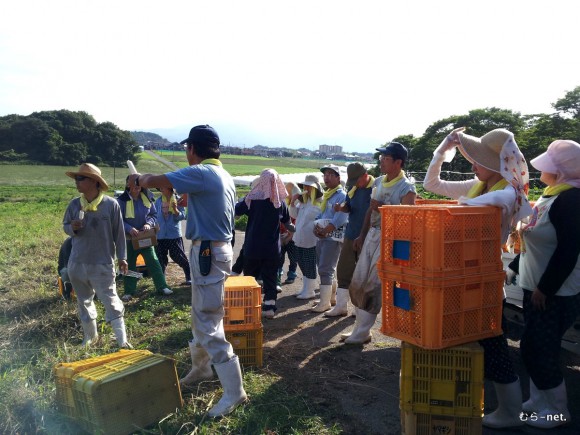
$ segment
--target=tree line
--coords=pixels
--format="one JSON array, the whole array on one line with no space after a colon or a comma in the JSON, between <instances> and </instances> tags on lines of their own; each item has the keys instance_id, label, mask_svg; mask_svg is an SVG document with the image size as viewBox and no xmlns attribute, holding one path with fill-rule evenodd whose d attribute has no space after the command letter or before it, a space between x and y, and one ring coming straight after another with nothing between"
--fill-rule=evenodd
<instances>
[{"instance_id":1,"label":"tree line","mask_svg":"<svg viewBox=\"0 0 580 435\"><path fill-rule=\"evenodd\" d=\"M580 142L580 85L573 90L566 93L564 97L551 104L555 112L548 114L539 114L525 115L509 110L494 107L490 108L471 110L468 114L451 116L437 121L429 126L420 138L412 135L403 135L393 139L408 146L410 153L410 158L406 168L411 171L425 171L432 157L434 149L438 146L447 134L457 127L466 127L466 133L473 136L479 137L496 128L505 128L512 132L519 147L528 161L545 151L549 144L556 139L567 139ZM456 158L446 165L445 170L460 172L471 172L471 164L465 159Z\"/></svg>"},{"instance_id":2,"label":"tree line","mask_svg":"<svg viewBox=\"0 0 580 435\"><path fill-rule=\"evenodd\" d=\"M91 115L82 111L59 110L35 112L27 116L12 114L0 118L0 162L24 162L71 166L86 162L102 165L121 166L128 160L137 160L138 144L133 133L119 129L116 125L110 122L97 123ZM506 109L496 107L472 110L463 115L454 115L437 121L430 125L420 137L402 135L393 139L406 145L410 151L410 158L406 166L407 170L419 172L426 170L436 146L456 127L466 127L466 133L478 137L495 128L505 128L514 133L516 141L528 160L542 153L554 139L569 139L580 142L580 85L553 103L554 113L525 115ZM469 173L471 165L464 159L454 159L445 170Z\"/></svg>"},{"instance_id":3,"label":"tree line","mask_svg":"<svg viewBox=\"0 0 580 435\"><path fill-rule=\"evenodd\" d=\"M98 165L119 166L125 165L127 160L136 160L135 154L138 150L138 145L130 132L119 129L116 125L110 122L97 123L93 117L84 111L57 110L36 112L26 116L14 114L0 117L0 161L7 162L22 162L70 166L75 166L83 162L90 162Z\"/></svg>"}]
</instances>

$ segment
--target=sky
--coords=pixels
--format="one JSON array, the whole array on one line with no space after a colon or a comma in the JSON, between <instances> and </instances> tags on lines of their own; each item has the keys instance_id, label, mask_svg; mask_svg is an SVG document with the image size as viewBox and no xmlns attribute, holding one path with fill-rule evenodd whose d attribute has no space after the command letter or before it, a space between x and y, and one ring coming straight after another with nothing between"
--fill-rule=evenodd
<instances>
[{"instance_id":1,"label":"sky","mask_svg":"<svg viewBox=\"0 0 580 435\"><path fill-rule=\"evenodd\" d=\"M554 112L551 105L580 84L579 28L580 4L577 0L466 0L347 1L343 0L245 1L60 0L18 1L3 2L0 32L0 116L62 109L87 112L99 122L112 122L121 129L158 132L171 141L184 139L193 125L210 124L219 132L222 144L249 147L259 144L274 147L317 149L320 144L341 145L345 151L369 152L399 135L421 135L429 125L448 116L465 114L476 108L497 107L527 114Z\"/></svg>"}]
</instances>

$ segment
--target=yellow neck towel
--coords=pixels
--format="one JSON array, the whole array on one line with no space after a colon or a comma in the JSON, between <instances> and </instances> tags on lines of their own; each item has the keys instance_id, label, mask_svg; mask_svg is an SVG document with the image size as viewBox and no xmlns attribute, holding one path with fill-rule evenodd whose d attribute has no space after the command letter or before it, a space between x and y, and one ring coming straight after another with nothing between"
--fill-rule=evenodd
<instances>
[{"instance_id":1,"label":"yellow neck towel","mask_svg":"<svg viewBox=\"0 0 580 435\"><path fill-rule=\"evenodd\" d=\"M349 190L348 194L349 198L351 198L352 199L357 189L357 186L355 185ZM365 188L370 188L373 184L375 180L375 179L371 174L369 177L369 181L367 184Z\"/></svg>"},{"instance_id":2,"label":"yellow neck towel","mask_svg":"<svg viewBox=\"0 0 580 435\"><path fill-rule=\"evenodd\" d=\"M574 186L565 183L561 183L554 186L549 186L544 189L542 196L554 196L572 188Z\"/></svg>"},{"instance_id":3,"label":"yellow neck towel","mask_svg":"<svg viewBox=\"0 0 580 435\"><path fill-rule=\"evenodd\" d=\"M176 200L175 195L171 195L169 199L164 195L162 195L162 205L164 206L168 205L167 206L168 213L177 214L179 213L175 211L175 206L177 205L177 201Z\"/></svg>"},{"instance_id":4,"label":"yellow neck towel","mask_svg":"<svg viewBox=\"0 0 580 435\"><path fill-rule=\"evenodd\" d=\"M212 159L206 159L199 163L202 164L207 164L219 166L222 166L222 162L220 160L211 158Z\"/></svg>"},{"instance_id":5,"label":"yellow neck towel","mask_svg":"<svg viewBox=\"0 0 580 435\"><path fill-rule=\"evenodd\" d=\"M403 170L401 170L398 176L393 179L389 181L387 181L387 176L383 177L382 184L383 187L388 188L393 186L405 176L405 174Z\"/></svg>"},{"instance_id":6,"label":"yellow neck towel","mask_svg":"<svg viewBox=\"0 0 580 435\"><path fill-rule=\"evenodd\" d=\"M105 195L101 192L99 192L99 194L93 201L89 202L83 193L80 198L82 210L89 212L93 212L97 211L97 207L102 201Z\"/></svg>"},{"instance_id":7,"label":"yellow neck towel","mask_svg":"<svg viewBox=\"0 0 580 435\"><path fill-rule=\"evenodd\" d=\"M467 198L475 198L481 195L486 185L485 182L480 181L471 188L467 194ZM507 180L503 179L495 184L489 191L490 192L504 189L508 184Z\"/></svg>"},{"instance_id":8,"label":"yellow neck towel","mask_svg":"<svg viewBox=\"0 0 580 435\"><path fill-rule=\"evenodd\" d=\"M128 218L135 218L134 201L132 197L131 200L126 202L126 208L125 217ZM143 203L146 208L150 208L151 207L151 203L147 197L143 192L140 192L140 197Z\"/></svg>"},{"instance_id":9,"label":"yellow neck towel","mask_svg":"<svg viewBox=\"0 0 580 435\"><path fill-rule=\"evenodd\" d=\"M328 199L338 190L342 188L343 187L339 184L334 188L324 192L323 197L321 208L322 213L323 212L325 211Z\"/></svg>"}]
</instances>

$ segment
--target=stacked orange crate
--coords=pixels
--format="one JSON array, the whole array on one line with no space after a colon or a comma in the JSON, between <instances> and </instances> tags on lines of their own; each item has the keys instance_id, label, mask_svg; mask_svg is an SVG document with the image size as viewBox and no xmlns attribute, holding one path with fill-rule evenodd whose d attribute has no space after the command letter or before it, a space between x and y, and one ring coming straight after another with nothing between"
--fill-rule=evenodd
<instances>
[{"instance_id":1,"label":"stacked orange crate","mask_svg":"<svg viewBox=\"0 0 580 435\"><path fill-rule=\"evenodd\" d=\"M443 353L458 349L450 348L501 334L501 322L504 274L501 258L501 217L499 208L463 206L427 201L418 206L384 206L380 208L382 224L381 259L377 268L383 285L382 332L416 346L414 351L438 361L445 357ZM449 411L443 419L441 409L435 408L424 409L411 399L401 397L402 428L422 433L419 422L428 430L450 419L454 424L447 424L447 428L456 425L468 428L470 434L479 427L483 411L483 403L476 403L468 416L455 401L448 401ZM417 384L411 364L402 364L402 390L412 390ZM467 382L477 395L483 392L483 384L475 381L484 375L476 368L470 373L471 379L461 381ZM439 377L442 372L434 367L425 367L434 382L431 387L436 391L446 385ZM481 354L474 350L465 354L466 362L480 358Z\"/></svg>"},{"instance_id":2,"label":"stacked orange crate","mask_svg":"<svg viewBox=\"0 0 580 435\"><path fill-rule=\"evenodd\" d=\"M500 209L493 207L484 207L449 205L426 205L422 206L384 206L380 208L382 224L381 259L378 268L383 288L382 333L425 348L438 349L458 345L501 334L501 315L504 273L501 258L501 242ZM462 324L462 331L455 330Z\"/></svg>"},{"instance_id":3,"label":"stacked orange crate","mask_svg":"<svg viewBox=\"0 0 580 435\"><path fill-rule=\"evenodd\" d=\"M228 340L232 345L242 365L249 366L261 366L263 361L263 330L261 320L261 287L253 276L229 276L225 283L224 306L225 310L224 319L224 329Z\"/></svg>"}]
</instances>

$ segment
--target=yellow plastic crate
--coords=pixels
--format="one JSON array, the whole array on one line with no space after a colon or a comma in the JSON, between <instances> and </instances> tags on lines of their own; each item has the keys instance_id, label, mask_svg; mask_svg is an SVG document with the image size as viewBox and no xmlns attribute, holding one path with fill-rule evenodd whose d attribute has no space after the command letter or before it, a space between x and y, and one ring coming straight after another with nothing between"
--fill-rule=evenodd
<instances>
[{"instance_id":1,"label":"yellow plastic crate","mask_svg":"<svg viewBox=\"0 0 580 435\"><path fill-rule=\"evenodd\" d=\"M252 276L229 276L225 282L224 303L224 329L228 331L253 330L261 327L261 287Z\"/></svg>"},{"instance_id":2,"label":"yellow plastic crate","mask_svg":"<svg viewBox=\"0 0 580 435\"><path fill-rule=\"evenodd\" d=\"M183 404L174 360L160 355L133 354L124 358L113 361L82 372L73 377L73 390L76 412L76 420L86 431L97 434L128 434L155 423L165 416L173 412Z\"/></svg>"},{"instance_id":3,"label":"yellow plastic crate","mask_svg":"<svg viewBox=\"0 0 580 435\"><path fill-rule=\"evenodd\" d=\"M501 259L501 213L499 208L488 206L430 205L417 206L388 205L380 207L382 231L381 246L381 263L385 266L397 266L410 275L438 278L454 275L462 275L492 273L503 270Z\"/></svg>"},{"instance_id":4,"label":"yellow plastic crate","mask_svg":"<svg viewBox=\"0 0 580 435\"><path fill-rule=\"evenodd\" d=\"M404 435L482 435L482 417L458 417L423 414L416 414L410 411L401 411L401 433Z\"/></svg>"},{"instance_id":5,"label":"yellow plastic crate","mask_svg":"<svg viewBox=\"0 0 580 435\"><path fill-rule=\"evenodd\" d=\"M382 320L381 333L429 349L440 349L472 342L485 338L496 336L502 334L501 323L502 315L504 272L451 277L447 279L434 279L422 278L404 274L386 276L379 268L378 272L382 282L383 301L382 306Z\"/></svg>"},{"instance_id":6,"label":"yellow plastic crate","mask_svg":"<svg viewBox=\"0 0 580 435\"><path fill-rule=\"evenodd\" d=\"M263 328L261 327L255 330L233 331L226 331L226 339L231 343L234 350L240 361L240 365L261 367L263 363Z\"/></svg>"},{"instance_id":7,"label":"yellow plastic crate","mask_svg":"<svg viewBox=\"0 0 580 435\"><path fill-rule=\"evenodd\" d=\"M151 352L144 350L123 350L113 353L74 362L66 363L61 363L54 367L53 372L55 377L56 391L56 401L59 411L73 419L75 416L75 405L72 387L73 383L73 376L81 372L121 358L136 354L143 355L151 355Z\"/></svg>"},{"instance_id":8,"label":"yellow plastic crate","mask_svg":"<svg viewBox=\"0 0 580 435\"><path fill-rule=\"evenodd\" d=\"M403 342L401 348L400 408L404 411L410 411L417 414L429 414L462 417L482 417L484 408L484 350L477 342L441 350L433 350L423 349Z\"/></svg>"}]
</instances>

